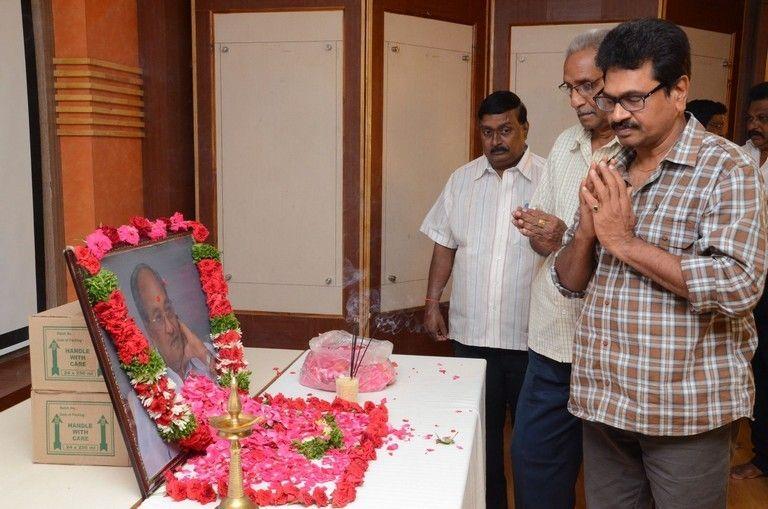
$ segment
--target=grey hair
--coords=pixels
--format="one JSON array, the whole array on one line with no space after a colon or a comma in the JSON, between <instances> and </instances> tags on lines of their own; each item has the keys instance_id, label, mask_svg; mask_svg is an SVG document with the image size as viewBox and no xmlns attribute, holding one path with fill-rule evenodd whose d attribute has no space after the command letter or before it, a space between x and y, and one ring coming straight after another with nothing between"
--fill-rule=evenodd
<instances>
[{"instance_id":1,"label":"grey hair","mask_svg":"<svg viewBox=\"0 0 768 509\"><path fill-rule=\"evenodd\" d=\"M576 36L570 43L566 52L566 58L577 52L588 49L593 49L597 51L601 43L609 31L608 29L592 29Z\"/></svg>"}]
</instances>

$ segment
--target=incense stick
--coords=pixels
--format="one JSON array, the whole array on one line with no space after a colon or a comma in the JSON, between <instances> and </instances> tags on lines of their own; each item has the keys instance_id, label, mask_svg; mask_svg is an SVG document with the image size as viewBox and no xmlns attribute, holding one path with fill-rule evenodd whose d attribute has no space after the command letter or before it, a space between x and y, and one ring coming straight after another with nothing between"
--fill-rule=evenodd
<instances>
[{"instance_id":1,"label":"incense stick","mask_svg":"<svg viewBox=\"0 0 768 509\"><path fill-rule=\"evenodd\" d=\"M372 341L372 338L369 338L367 343L362 353L357 360L357 364L355 368L354 375L352 375L356 377L365 355Z\"/></svg>"}]
</instances>

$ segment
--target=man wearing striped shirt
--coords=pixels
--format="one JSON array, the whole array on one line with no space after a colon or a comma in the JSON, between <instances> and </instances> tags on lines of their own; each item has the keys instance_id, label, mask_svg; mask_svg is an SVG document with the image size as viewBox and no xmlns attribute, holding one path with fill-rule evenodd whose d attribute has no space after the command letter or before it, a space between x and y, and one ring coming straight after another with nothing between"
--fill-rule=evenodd
<instances>
[{"instance_id":1,"label":"man wearing striped shirt","mask_svg":"<svg viewBox=\"0 0 768 509\"><path fill-rule=\"evenodd\" d=\"M529 151L526 145L528 126L526 109L518 97L510 91L497 91L485 98L479 108L478 117L484 155L455 171L421 226L421 231L435 243L430 267L425 309L425 326L436 340L453 339L456 356L487 360L485 401L486 471L486 507L490 509L507 509L503 441L503 430L507 409L511 410L513 419L519 391L525 374L530 286L538 258L527 241L512 224L512 213L516 207L529 202L539 181L545 160ZM450 307L450 335L439 309L439 299L452 272L453 280Z\"/></svg>"},{"instance_id":2,"label":"man wearing striped shirt","mask_svg":"<svg viewBox=\"0 0 768 509\"><path fill-rule=\"evenodd\" d=\"M753 161L737 145L710 133L684 111L690 83L690 47L684 31L666 20L646 19L622 23L607 34L598 51L597 63L604 73L604 89L595 96L596 106L610 114L611 125L625 149L611 161L592 165L580 191L580 205L575 222L567 231L551 273L565 296L586 297L574 336L570 412L583 419L585 491L589 508L695 507L699 509L726 508L732 422L752 415L754 386L749 364L758 341L751 311L759 299L765 278L766 209L761 177Z\"/></svg>"},{"instance_id":3,"label":"man wearing striped shirt","mask_svg":"<svg viewBox=\"0 0 768 509\"><path fill-rule=\"evenodd\" d=\"M519 509L573 509L575 502L575 486L582 459L581 434L581 420L569 413L567 408L570 386L572 345L576 321L581 310L582 300L564 298L553 283L549 274L568 222L572 221L578 206L579 185L589 169L590 162L614 157L621 147L609 124L606 113L596 107L592 97L603 87L602 72L595 64L596 51L608 30L592 30L576 37L567 48L563 69L563 82L559 87L568 97L580 123L562 132L557 139L549 155L542 179L527 209L518 209L515 213L515 223L523 235L528 236L533 249L546 259L535 275L531 291L528 366L517 407L512 446L515 490L515 507Z\"/></svg>"}]
</instances>

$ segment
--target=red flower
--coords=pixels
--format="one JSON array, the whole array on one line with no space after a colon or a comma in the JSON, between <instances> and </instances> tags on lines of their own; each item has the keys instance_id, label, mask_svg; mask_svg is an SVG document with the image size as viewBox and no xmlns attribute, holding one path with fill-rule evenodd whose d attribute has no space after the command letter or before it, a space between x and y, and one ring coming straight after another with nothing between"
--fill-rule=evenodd
<instances>
[{"instance_id":1,"label":"red flower","mask_svg":"<svg viewBox=\"0 0 768 509\"><path fill-rule=\"evenodd\" d=\"M211 295L207 295L207 303L209 310L209 317L215 317L223 316L233 312L230 302L225 294L218 293Z\"/></svg>"},{"instance_id":2,"label":"red flower","mask_svg":"<svg viewBox=\"0 0 768 509\"><path fill-rule=\"evenodd\" d=\"M257 505L261 506L276 505L273 501L273 496L271 490L263 489L258 490L254 490L252 496L253 500Z\"/></svg>"},{"instance_id":3,"label":"red flower","mask_svg":"<svg viewBox=\"0 0 768 509\"><path fill-rule=\"evenodd\" d=\"M351 484L343 481L338 483L332 495L332 507L336 508L345 506L356 499L356 488Z\"/></svg>"},{"instance_id":4,"label":"red flower","mask_svg":"<svg viewBox=\"0 0 768 509\"><path fill-rule=\"evenodd\" d=\"M166 489L166 493L174 500L179 501L183 500L187 498L187 490L184 482L176 478L170 471L165 471Z\"/></svg>"},{"instance_id":5,"label":"red flower","mask_svg":"<svg viewBox=\"0 0 768 509\"><path fill-rule=\"evenodd\" d=\"M99 229L100 229L103 234L109 239L114 247L122 243L119 235L117 229L111 226L105 225L101 225Z\"/></svg>"},{"instance_id":6,"label":"red flower","mask_svg":"<svg viewBox=\"0 0 768 509\"><path fill-rule=\"evenodd\" d=\"M230 360L235 361L242 360L243 356L243 350L240 348L224 348L219 350L218 355L219 359L224 360Z\"/></svg>"},{"instance_id":7,"label":"red flower","mask_svg":"<svg viewBox=\"0 0 768 509\"><path fill-rule=\"evenodd\" d=\"M325 488L317 486L313 491L312 494L315 504L319 507L324 507L328 505L329 501L328 497L326 493Z\"/></svg>"},{"instance_id":8,"label":"red flower","mask_svg":"<svg viewBox=\"0 0 768 509\"><path fill-rule=\"evenodd\" d=\"M202 481L192 480L187 489L188 498L192 499L204 504L215 501L217 497L211 485Z\"/></svg>"},{"instance_id":9,"label":"red flower","mask_svg":"<svg viewBox=\"0 0 768 509\"><path fill-rule=\"evenodd\" d=\"M214 343L217 347L221 347L225 345L231 345L236 343L241 340L241 335L235 330L229 330L216 337Z\"/></svg>"},{"instance_id":10,"label":"red flower","mask_svg":"<svg viewBox=\"0 0 768 509\"><path fill-rule=\"evenodd\" d=\"M297 502L305 506L308 506L314 504L314 501L311 493L307 489L303 489L298 492L296 498Z\"/></svg>"},{"instance_id":11,"label":"red flower","mask_svg":"<svg viewBox=\"0 0 768 509\"><path fill-rule=\"evenodd\" d=\"M189 223L192 228L192 236L196 242L201 243L205 241L209 234L208 230L205 226L200 223L196 221L190 221Z\"/></svg>"},{"instance_id":12,"label":"red flower","mask_svg":"<svg viewBox=\"0 0 768 509\"><path fill-rule=\"evenodd\" d=\"M213 442L213 438L211 434L210 427L205 423L198 421L197 426L191 435L183 439L179 443L180 447L186 450L200 452L205 451L208 446Z\"/></svg>"},{"instance_id":13,"label":"red flower","mask_svg":"<svg viewBox=\"0 0 768 509\"><path fill-rule=\"evenodd\" d=\"M152 223L147 219L143 217L138 216L134 216L131 220L131 224L136 227L139 232L140 236L147 238L149 237L149 234L152 228Z\"/></svg>"},{"instance_id":14,"label":"red flower","mask_svg":"<svg viewBox=\"0 0 768 509\"><path fill-rule=\"evenodd\" d=\"M228 492L228 479L224 476L217 479L217 488L220 499L226 497ZM252 493L253 491L249 485L244 487L245 494L250 498L253 499Z\"/></svg>"},{"instance_id":15,"label":"red flower","mask_svg":"<svg viewBox=\"0 0 768 509\"><path fill-rule=\"evenodd\" d=\"M79 245L75 247L74 252L78 265L85 269L89 274L94 275L98 273L100 269L100 262L91 252L86 246Z\"/></svg>"}]
</instances>

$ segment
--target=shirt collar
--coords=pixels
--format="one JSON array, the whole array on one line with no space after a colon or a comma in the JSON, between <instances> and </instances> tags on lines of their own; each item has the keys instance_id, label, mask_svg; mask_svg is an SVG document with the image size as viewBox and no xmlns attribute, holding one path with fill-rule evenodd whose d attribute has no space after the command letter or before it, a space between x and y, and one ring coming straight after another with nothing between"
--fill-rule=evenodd
<instances>
[{"instance_id":1,"label":"shirt collar","mask_svg":"<svg viewBox=\"0 0 768 509\"><path fill-rule=\"evenodd\" d=\"M684 166L695 167L697 160L699 150L703 142L704 136L706 132L703 126L691 115L686 112L687 122L678 139L662 161L667 161ZM634 149L624 148L614 159L616 166L626 169L635 157L635 153Z\"/></svg>"},{"instance_id":2,"label":"shirt collar","mask_svg":"<svg viewBox=\"0 0 768 509\"><path fill-rule=\"evenodd\" d=\"M525 151L521 158L515 166L511 167L504 171L517 170L529 181L532 181L531 159L530 148L526 147ZM496 174L496 172L493 168L484 154L480 162L477 166L476 172L474 176L475 181L487 173Z\"/></svg>"},{"instance_id":3,"label":"shirt collar","mask_svg":"<svg viewBox=\"0 0 768 509\"><path fill-rule=\"evenodd\" d=\"M590 153L592 152L591 145L592 140L591 131L587 130L580 124L578 124L579 131L573 140L569 148L572 151L580 150L581 146L585 145L589 147ZM600 148L618 146L619 144L618 138L615 135L612 140Z\"/></svg>"}]
</instances>

